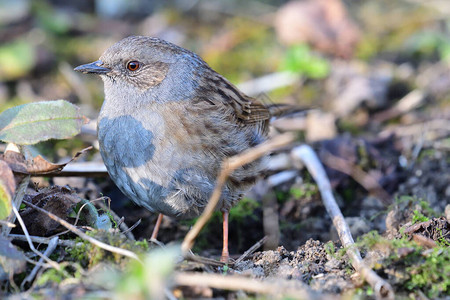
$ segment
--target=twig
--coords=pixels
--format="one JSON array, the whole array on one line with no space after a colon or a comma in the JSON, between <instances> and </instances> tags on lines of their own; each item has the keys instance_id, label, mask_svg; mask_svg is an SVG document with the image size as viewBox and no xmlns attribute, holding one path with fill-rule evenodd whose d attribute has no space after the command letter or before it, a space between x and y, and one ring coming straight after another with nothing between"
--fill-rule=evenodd
<instances>
[{"instance_id":1,"label":"twig","mask_svg":"<svg viewBox=\"0 0 450 300\"><path fill-rule=\"evenodd\" d=\"M297 177L299 171L295 170L287 170L275 174L268 177L267 179L267 183L270 187L274 187L280 185Z\"/></svg>"},{"instance_id":2,"label":"twig","mask_svg":"<svg viewBox=\"0 0 450 300\"><path fill-rule=\"evenodd\" d=\"M347 253L350 258L352 265L373 288L378 299L394 299L394 293L390 284L378 276L375 272L365 265L358 250L355 245L349 228L333 196L330 182L322 165L312 148L306 145L303 145L292 149L291 154L294 160L302 160L315 180L321 193L322 199L328 213L332 219L334 225L337 230L343 246L347 248Z\"/></svg>"},{"instance_id":3,"label":"twig","mask_svg":"<svg viewBox=\"0 0 450 300\"><path fill-rule=\"evenodd\" d=\"M88 241L93 244L105 250L122 255L128 257L132 258L140 262L141 261L136 254L128 250L115 247L102 242L94 238L89 236L71 224L55 215L54 214L43 209L27 201L22 201L26 204L43 213L47 215L52 219L58 222L65 227L83 239Z\"/></svg>"},{"instance_id":4,"label":"twig","mask_svg":"<svg viewBox=\"0 0 450 300\"><path fill-rule=\"evenodd\" d=\"M33 281L37 273L40 269L42 266L43 258L41 257L38 262L38 263L33 269L29 275L22 281L21 286L21 288L23 291L25 284L29 283ZM47 257L51 255L56 248L57 247L59 238L55 237L50 240L50 241L46 250L43 255Z\"/></svg>"},{"instance_id":5,"label":"twig","mask_svg":"<svg viewBox=\"0 0 450 300\"><path fill-rule=\"evenodd\" d=\"M267 280L262 281L246 277L234 275L229 275L225 276L217 274L204 274L189 272L180 273L179 272L174 274L174 281L176 285L185 286L207 286L212 288L230 290L242 290L247 292L270 295L276 296L280 298L307 299L337 299L337 297L333 295L320 294L309 289L306 285L299 282L283 280L279 279L271 281Z\"/></svg>"},{"instance_id":6,"label":"twig","mask_svg":"<svg viewBox=\"0 0 450 300\"><path fill-rule=\"evenodd\" d=\"M240 256L234 263L235 265L239 263L255 252L255 251L263 245L267 239L267 236L265 236L257 242Z\"/></svg>"},{"instance_id":7,"label":"twig","mask_svg":"<svg viewBox=\"0 0 450 300\"><path fill-rule=\"evenodd\" d=\"M124 234L128 238L132 240L135 240L135 238L133 234L130 232L133 230L141 223L142 219L139 219L138 221L134 223L131 227L127 228L127 225L124 223L126 229L121 233ZM122 227L120 226L118 227L122 229Z\"/></svg>"},{"instance_id":8,"label":"twig","mask_svg":"<svg viewBox=\"0 0 450 300\"><path fill-rule=\"evenodd\" d=\"M53 177L67 176L76 177L103 177L108 175L107 170L105 165L101 162L76 162L66 165L64 169L60 172L46 175L46 176Z\"/></svg>"},{"instance_id":9,"label":"twig","mask_svg":"<svg viewBox=\"0 0 450 300\"><path fill-rule=\"evenodd\" d=\"M424 92L416 89L410 92L397 102L395 106L384 111L375 114L371 119L380 122L384 122L397 117L410 111L416 108L424 102L425 96Z\"/></svg>"},{"instance_id":10,"label":"twig","mask_svg":"<svg viewBox=\"0 0 450 300\"><path fill-rule=\"evenodd\" d=\"M54 268L58 270L60 270L60 268L59 264L55 262L46 256L44 255L35 248L31 240L27 229L18 211L14 205L13 204L12 209L27 239L29 246L32 251L43 259L48 263Z\"/></svg>"},{"instance_id":11,"label":"twig","mask_svg":"<svg viewBox=\"0 0 450 300\"><path fill-rule=\"evenodd\" d=\"M222 167L217 180L215 188L204 211L195 224L187 234L181 246L183 254L186 254L192 248L195 239L201 230L210 218L214 211L220 198L222 189L225 184L228 177L231 173L239 167L255 160L278 148L282 147L290 143L294 140L294 135L290 133L285 133L263 143L240 154L228 158L222 163Z\"/></svg>"},{"instance_id":12,"label":"twig","mask_svg":"<svg viewBox=\"0 0 450 300\"><path fill-rule=\"evenodd\" d=\"M195 262L200 263L207 265L222 267L226 264L224 263L214 259L203 257L195 255L189 251L188 253L184 254L184 259ZM230 262L229 265L234 264Z\"/></svg>"},{"instance_id":13,"label":"twig","mask_svg":"<svg viewBox=\"0 0 450 300\"><path fill-rule=\"evenodd\" d=\"M30 240L35 243L44 244L49 244L52 238L35 236L29 236ZM70 247L74 247L76 243L74 241L68 240L58 240L58 244L59 246ZM27 237L23 235L17 234L10 234L7 236L11 238L14 240L27 241Z\"/></svg>"}]
</instances>

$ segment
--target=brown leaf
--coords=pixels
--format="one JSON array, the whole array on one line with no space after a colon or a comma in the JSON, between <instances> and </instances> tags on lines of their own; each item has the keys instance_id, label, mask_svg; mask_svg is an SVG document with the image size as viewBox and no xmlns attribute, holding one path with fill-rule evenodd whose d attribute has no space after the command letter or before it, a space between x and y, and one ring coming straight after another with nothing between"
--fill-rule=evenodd
<instances>
[{"instance_id":1,"label":"brown leaf","mask_svg":"<svg viewBox=\"0 0 450 300\"><path fill-rule=\"evenodd\" d=\"M0 160L0 179L3 183L11 197L12 198L14 194L16 188L16 184L15 182L13 173L9 165L5 162Z\"/></svg>"},{"instance_id":2,"label":"brown leaf","mask_svg":"<svg viewBox=\"0 0 450 300\"><path fill-rule=\"evenodd\" d=\"M93 147L88 147L76 153L68 162L61 164L54 164L46 160L40 155L34 158L30 161L27 161L23 155L19 153L11 151L7 151L3 154L0 155L0 160L7 162L10 168L16 173L35 176L40 175L44 175L59 172L68 164L92 148Z\"/></svg>"},{"instance_id":3,"label":"brown leaf","mask_svg":"<svg viewBox=\"0 0 450 300\"><path fill-rule=\"evenodd\" d=\"M450 243L450 222L448 222L444 216L439 218L433 218L427 221L415 224L405 228L404 233L411 235L415 241L422 245L426 247L430 247L436 244L433 242L443 239Z\"/></svg>"},{"instance_id":4,"label":"brown leaf","mask_svg":"<svg viewBox=\"0 0 450 300\"><path fill-rule=\"evenodd\" d=\"M57 186L53 186L48 188L44 188L33 194L29 194L25 195L24 200L28 201L41 208L46 210L71 223L73 223L73 219L70 215L74 208L82 199L70 189L66 187ZM45 214L31 207L28 207L20 213L30 234L40 236L48 236L65 230L65 227L61 226L58 222L51 219Z\"/></svg>"},{"instance_id":5,"label":"brown leaf","mask_svg":"<svg viewBox=\"0 0 450 300\"><path fill-rule=\"evenodd\" d=\"M419 234L413 234L412 237L415 242L420 245L427 248L433 248L437 246L437 243L432 239L423 235Z\"/></svg>"}]
</instances>

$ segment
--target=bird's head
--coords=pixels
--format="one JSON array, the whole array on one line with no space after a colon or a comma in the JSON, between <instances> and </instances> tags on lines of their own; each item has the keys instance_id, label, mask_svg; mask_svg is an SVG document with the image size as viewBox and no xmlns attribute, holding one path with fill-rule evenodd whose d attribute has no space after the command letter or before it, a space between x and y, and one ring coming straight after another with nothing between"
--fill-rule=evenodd
<instances>
[{"instance_id":1,"label":"bird's head","mask_svg":"<svg viewBox=\"0 0 450 300\"><path fill-rule=\"evenodd\" d=\"M195 88L195 79L205 62L194 53L170 43L157 38L142 36L130 36L116 43L106 50L97 61L79 66L73 70L81 72L100 75L104 82L106 98L113 97L130 97L130 94L141 97L142 95L151 94L154 101L173 101L183 97Z\"/></svg>"}]
</instances>

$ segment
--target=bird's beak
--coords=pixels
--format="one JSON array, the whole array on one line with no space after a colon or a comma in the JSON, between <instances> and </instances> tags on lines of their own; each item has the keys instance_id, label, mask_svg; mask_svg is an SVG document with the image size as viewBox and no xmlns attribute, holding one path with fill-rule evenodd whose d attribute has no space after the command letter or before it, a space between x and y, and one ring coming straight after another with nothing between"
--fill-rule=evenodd
<instances>
[{"instance_id":1,"label":"bird's beak","mask_svg":"<svg viewBox=\"0 0 450 300\"><path fill-rule=\"evenodd\" d=\"M88 74L90 73L93 74L105 74L110 72L112 70L111 69L100 66L101 65L104 63L100 60L87 64L81 65L75 68L74 70L80 72Z\"/></svg>"}]
</instances>

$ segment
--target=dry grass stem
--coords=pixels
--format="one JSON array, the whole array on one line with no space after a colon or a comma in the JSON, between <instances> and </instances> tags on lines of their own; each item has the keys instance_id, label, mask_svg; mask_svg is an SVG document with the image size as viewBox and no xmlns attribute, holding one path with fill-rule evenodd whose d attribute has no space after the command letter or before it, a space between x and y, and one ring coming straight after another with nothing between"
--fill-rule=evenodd
<instances>
[{"instance_id":1,"label":"dry grass stem","mask_svg":"<svg viewBox=\"0 0 450 300\"><path fill-rule=\"evenodd\" d=\"M338 233L343 246L347 248L347 254L350 258L352 265L371 286L374 289L377 299L394 299L394 293L390 284L380 277L371 269L365 265L358 250L355 245L349 228L334 198L332 191L330 182L323 167L314 151L310 146L303 145L293 149L291 153L294 160L301 160L306 166L308 170L315 180L321 193L322 199L328 213L331 217L334 225Z\"/></svg>"},{"instance_id":2,"label":"dry grass stem","mask_svg":"<svg viewBox=\"0 0 450 300\"><path fill-rule=\"evenodd\" d=\"M205 257L203 257L195 255L190 251L188 253L184 254L184 259L188 260L189 261L200 263L206 265L210 265L219 267L223 267L225 264L226 263L217 260Z\"/></svg>"},{"instance_id":3,"label":"dry grass stem","mask_svg":"<svg viewBox=\"0 0 450 300\"><path fill-rule=\"evenodd\" d=\"M81 238L88 241L93 244L105 250L122 255L128 257L132 258L140 262L142 262L134 252L128 250L115 247L102 242L94 238L89 236L79 229L66 221L51 213L27 201L24 201L25 204L32 207L37 210L47 215L52 219L58 222L69 230L77 235Z\"/></svg>"},{"instance_id":4,"label":"dry grass stem","mask_svg":"<svg viewBox=\"0 0 450 300\"><path fill-rule=\"evenodd\" d=\"M142 219L139 219L138 221L134 223L131 227L128 228L126 224L123 221L119 226L119 228L123 230L122 233L123 234L129 239L131 240L135 240L135 238L131 231L135 229L142 221Z\"/></svg>"},{"instance_id":5,"label":"dry grass stem","mask_svg":"<svg viewBox=\"0 0 450 300\"><path fill-rule=\"evenodd\" d=\"M37 250L34 246L31 240L27 229L16 207L13 204L12 209L25 235L30 248L34 253L43 259L54 268L58 270L60 270L60 268L59 264L55 262Z\"/></svg>"},{"instance_id":6,"label":"dry grass stem","mask_svg":"<svg viewBox=\"0 0 450 300\"><path fill-rule=\"evenodd\" d=\"M26 284L32 282L36 276L39 270L41 269L43 261L43 258L41 257L38 262L30 273L22 282L20 287L23 290ZM58 245L58 242L59 238L57 237L53 237L48 244L48 246L43 255L47 257L51 255L54 251Z\"/></svg>"},{"instance_id":7,"label":"dry grass stem","mask_svg":"<svg viewBox=\"0 0 450 300\"><path fill-rule=\"evenodd\" d=\"M263 238L258 241L251 247L240 256L234 263L234 264L238 264L239 263L251 255L259 248L264 244L268 237L266 236L263 237Z\"/></svg>"},{"instance_id":8,"label":"dry grass stem","mask_svg":"<svg viewBox=\"0 0 450 300\"><path fill-rule=\"evenodd\" d=\"M192 247L197 236L210 218L214 211L220 198L223 186L225 185L228 177L234 170L259 158L269 153L278 148L285 146L294 141L294 135L290 133L285 133L267 141L253 148L248 149L242 153L227 159L222 163L222 167L216 183L216 186L211 196L207 205L202 214L195 224L187 234L181 246L183 254L187 254Z\"/></svg>"},{"instance_id":9,"label":"dry grass stem","mask_svg":"<svg viewBox=\"0 0 450 300\"><path fill-rule=\"evenodd\" d=\"M292 299L338 299L336 296L324 294L320 294L312 291L305 285L298 282L277 279L273 281L264 280L264 281L254 279L242 276L232 275L225 276L218 274L206 274L188 272L184 273L176 273L174 276L174 281L176 285L185 286L205 286L213 288L233 291L242 290L246 292L276 296L278 300L284 297Z\"/></svg>"}]
</instances>

